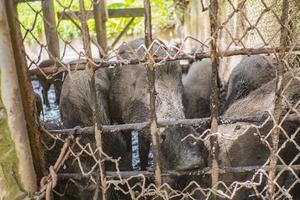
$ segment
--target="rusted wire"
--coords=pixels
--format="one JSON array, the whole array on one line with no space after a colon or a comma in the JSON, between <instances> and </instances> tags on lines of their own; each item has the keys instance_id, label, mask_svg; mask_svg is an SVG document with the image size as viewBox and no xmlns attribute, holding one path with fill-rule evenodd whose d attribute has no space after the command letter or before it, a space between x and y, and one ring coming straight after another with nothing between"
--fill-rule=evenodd
<instances>
[{"instance_id":1,"label":"rusted wire","mask_svg":"<svg viewBox=\"0 0 300 200\"><path fill-rule=\"evenodd\" d=\"M161 174L161 168L159 151L158 128L156 114L156 97L155 80L156 76L155 69L153 61L151 61L151 57L147 56L148 61L147 68L147 75L149 87L150 101L150 106L149 104L150 112L150 130L152 142L152 148L154 161L155 175L155 182L157 187L160 187L162 183ZM143 3L144 3L145 13L145 40L146 48L149 48L153 41L152 36L151 11L150 0L144 0ZM150 56L154 53L150 51Z\"/></svg>"},{"instance_id":2,"label":"rusted wire","mask_svg":"<svg viewBox=\"0 0 300 200\"><path fill-rule=\"evenodd\" d=\"M282 8L281 23L282 23L280 39L280 47L283 49L279 52L278 59L278 64L276 70L276 82L275 101L274 99L275 104L274 111L275 127L272 134L272 148L270 157L271 157L270 163L270 167L268 183L268 198L274 199L275 187L274 180L276 176L276 166L278 161L277 152L278 154L279 139L281 131L279 125L281 121L281 116L283 111L282 108L282 94L284 86L282 85L284 70L284 59L285 53L284 49L288 42L288 33L289 9L289 0L283 0L282 4Z\"/></svg>"},{"instance_id":3,"label":"rusted wire","mask_svg":"<svg viewBox=\"0 0 300 200\"><path fill-rule=\"evenodd\" d=\"M215 187L218 181L219 177L219 169L218 158L219 154L218 133L218 115L219 109L218 111L219 103L219 84L220 84L218 72L219 64L219 58L217 54L218 26L218 12L219 6L217 0L210 0L209 13L211 33L212 40L211 41L211 51L212 73L211 82L212 88L210 100L211 120L211 129L210 146L211 144L210 153L212 168L211 181L212 187Z\"/></svg>"},{"instance_id":4,"label":"rusted wire","mask_svg":"<svg viewBox=\"0 0 300 200\"><path fill-rule=\"evenodd\" d=\"M97 149L99 149L99 168L100 173L99 175L102 195L102 199L105 200L106 198L106 192L107 188L105 170L105 166L103 160L103 156L101 152L103 152L102 126L99 119L97 119L97 115L98 109L96 88L95 81L95 70L93 64L89 62L89 61L92 57L90 42L89 29L88 30L87 20L87 16L85 8L84 1L80 0L80 8L81 16L80 14L81 22L83 39L83 43L85 52L85 56L88 61L87 63L86 66L86 70L89 75L89 81L91 93L92 106L93 116L94 126L94 130L96 145Z\"/></svg>"}]
</instances>

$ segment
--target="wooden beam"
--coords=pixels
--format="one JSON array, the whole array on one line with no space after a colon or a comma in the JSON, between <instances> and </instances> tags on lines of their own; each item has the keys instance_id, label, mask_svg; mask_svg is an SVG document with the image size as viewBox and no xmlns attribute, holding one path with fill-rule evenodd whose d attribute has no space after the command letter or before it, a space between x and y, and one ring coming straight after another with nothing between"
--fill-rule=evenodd
<instances>
[{"instance_id":1,"label":"wooden beam","mask_svg":"<svg viewBox=\"0 0 300 200\"><path fill-rule=\"evenodd\" d=\"M45 0L15 0L16 3L20 3L29 2L44 1Z\"/></svg>"},{"instance_id":2,"label":"wooden beam","mask_svg":"<svg viewBox=\"0 0 300 200\"><path fill-rule=\"evenodd\" d=\"M144 15L144 8L125 8L123 9L108 9L108 14L109 18L113 18L126 17L143 17Z\"/></svg>"},{"instance_id":3,"label":"wooden beam","mask_svg":"<svg viewBox=\"0 0 300 200\"><path fill-rule=\"evenodd\" d=\"M122 36L126 33L133 21L134 21L135 17L132 17L128 23L126 25L119 35L117 37L111 46L113 49L114 47L117 43L118 43Z\"/></svg>"},{"instance_id":4,"label":"wooden beam","mask_svg":"<svg viewBox=\"0 0 300 200\"><path fill-rule=\"evenodd\" d=\"M126 8L122 9L108 9L108 17L110 18L114 18L131 17L143 17L144 15L144 9L142 8ZM74 19L79 20L80 11L68 11L66 12L58 12L57 14L59 19L64 20L69 20L69 17L66 15L68 15ZM92 10L88 10L87 13L87 18L89 19L93 19L94 17L93 12Z\"/></svg>"}]
</instances>

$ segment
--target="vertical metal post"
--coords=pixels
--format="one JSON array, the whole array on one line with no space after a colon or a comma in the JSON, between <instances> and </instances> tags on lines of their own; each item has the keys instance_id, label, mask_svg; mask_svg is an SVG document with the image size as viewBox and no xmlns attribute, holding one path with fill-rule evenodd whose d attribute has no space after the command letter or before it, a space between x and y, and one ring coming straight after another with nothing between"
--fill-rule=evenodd
<instances>
[{"instance_id":1,"label":"vertical metal post","mask_svg":"<svg viewBox=\"0 0 300 200\"><path fill-rule=\"evenodd\" d=\"M100 164L99 162L100 174L100 178L102 193L102 200L106 200L106 189L107 187L106 182L106 178L105 167L104 162L100 162L103 160L102 152L103 152L102 128L102 127L99 120L97 120L96 115L97 110L98 110L96 101L97 99L95 83L95 72L93 64L88 60L92 58L90 40L89 30L87 24L87 14L84 5L84 0L79 0L80 4L80 18L81 22L82 30L83 43L85 52L86 60L87 58L86 70L88 73L89 77L89 81L91 93L92 103L93 118L95 126L95 137L97 149L99 149L99 156Z\"/></svg>"},{"instance_id":2,"label":"vertical metal post","mask_svg":"<svg viewBox=\"0 0 300 200\"><path fill-rule=\"evenodd\" d=\"M217 120L218 118L219 96L219 78L218 73L219 59L217 51L218 28L218 0L210 0L209 15L210 19L211 37L212 37L211 44L211 49L212 71L212 77L211 79L212 91L210 99L211 119L211 129L210 146L211 144L210 154L212 165L212 175L211 179L212 187L218 182L219 175L218 154L219 149L218 142L218 124Z\"/></svg>"},{"instance_id":3,"label":"vertical metal post","mask_svg":"<svg viewBox=\"0 0 300 200\"><path fill-rule=\"evenodd\" d=\"M43 0L45 1L41 1L42 7L44 24L46 39L49 52L49 57L51 60L51 57L58 58L60 57L59 41L56 24L55 15L54 3L53 0Z\"/></svg>"},{"instance_id":4,"label":"vertical metal post","mask_svg":"<svg viewBox=\"0 0 300 200\"><path fill-rule=\"evenodd\" d=\"M275 101L274 111L275 127L272 134L272 146L270 164L270 168L268 182L268 199L274 199L274 195L275 189L273 181L274 181L276 174L276 167L278 159L276 155L278 148L280 132L280 127L277 126L281 123L282 107L282 96L281 96L283 89L282 81L284 72L284 61L283 61L285 54L285 48L288 43L288 26L289 4L289 0L284 0L282 7L281 24L280 47L280 51L278 57L278 64L276 68L276 76L277 74L276 81Z\"/></svg>"},{"instance_id":5,"label":"vertical metal post","mask_svg":"<svg viewBox=\"0 0 300 200\"><path fill-rule=\"evenodd\" d=\"M150 127L152 142L153 155L154 159L155 173L155 178L156 186L158 187L162 184L161 173L161 169L160 165L158 139L157 126L157 122L155 104L156 99L155 84L155 69L153 61L147 56L148 60L151 62L147 64L147 70L149 87L150 99ZM152 42L152 37L151 16L151 12L150 1L148 0L144 0L145 16L145 43L148 49Z\"/></svg>"},{"instance_id":6,"label":"vertical metal post","mask_svg":"<svg viewBox=\"0 0 300 200\"><path fill-rule=\"evenodd\" d=\"M93 0L93 10L96 28L96 33L97 41L101 49L99 51L99 55L100 57L104 57L106 55L107 51L107 42L106 25L107 17L108 19L105 0Z\"/></svg>"}]
</instances>

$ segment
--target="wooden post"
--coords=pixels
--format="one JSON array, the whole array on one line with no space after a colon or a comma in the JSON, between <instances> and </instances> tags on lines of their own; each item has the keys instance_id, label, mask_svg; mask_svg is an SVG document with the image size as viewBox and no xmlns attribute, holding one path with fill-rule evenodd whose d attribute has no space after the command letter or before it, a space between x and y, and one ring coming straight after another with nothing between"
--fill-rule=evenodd
<instances>
[{"instance_id":1,"label":"wooden post","mask_svg":"<svg viewBox=\"0 0 300 200\"><path fill-rule=\"evenodd\" d=\"M42 4L43 16L44 24L46 39L49 52L48 53L50 59L58 58L60 57L59 40L56 26L55 13L54 4L53 0L45 0L40 3Z\"/></svg>"},{"instance_id":2,"label":"wooden post","mask_svg":"<svg viewBox=\"0 0 300 200\"><path fill-rule=\"evenodd\" d=\"M99 45L99 54L100 58L105 57L106 57L107 49L107 41L106 26L106 22L108 18L108 14L107 13L105 0L94 0L93 8L93 12L95 21L96 29L96 33L97 41Z\"/></svg>"},{"instance_id":3,"label":"wooden post","mask_svg":"<svg viewBox=\"0 0 300 200\"><path fill-rule=\"evenodd\" d=\"M5 0L0 0L0 61L0 156L0 199L24 199L28 193L36 192L37 188L36 174L35 174L26 124L22 103L20 89L20 85L18 79L15 60L10 35L10 30L8 24L8 18L6 13Z\"/></svg>"},{"instance_id":4,"label":"wooden post","mask_svg":"<svg viewBox=\"0 0 300 200\"><path fill-rule=\"evenodd\" d=\"M27 62L24 54L25 50L23 45L20 27L20 25L17 20L17 10L15 1L5 1L7 14L8 23L10 32L11 44L13 48L14 60L15 60L20 92L21 92L22 103L25 115L27 129L29 136L31 151L33 159L34 168L37 175L37 182L39 183L41 179L45 174L45 168L44 161L43 150L40 137L39 126L36 120L37 118L35 99L35 97L31 83L31 81L28 70Z\"/></svg>"}]
</instances>

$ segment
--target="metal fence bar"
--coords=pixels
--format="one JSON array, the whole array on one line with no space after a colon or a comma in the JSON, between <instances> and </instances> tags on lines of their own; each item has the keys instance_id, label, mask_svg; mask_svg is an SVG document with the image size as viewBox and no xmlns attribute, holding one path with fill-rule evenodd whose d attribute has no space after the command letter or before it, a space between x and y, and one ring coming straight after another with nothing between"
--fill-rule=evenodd
<instances>
[{"instance_id":1,"label":"metal fence bar","mask_svg":"<svg viewBox=\"0 0 300 200\"><path fill-rule=\"evenodd\" d=\"M274 48L244 48L237 50L222 51L218 52L219 57L229 57L239 55L251 55L270 54L277 53L283 49L279 47ZM45 75L54 74L62 72L66 72L78 70L85 70L85 64L79 64L73 63L75 64L68 64L64 67L56 67L54 66L46 67L42 69L38 68L32 69L29 72L30 75L45 74ZM201 60L205 58L211 58L210 53L204 52L199 53L195 53L194 55L188 55L186 54L180 55L175 56L177 57L158 58L153 58L154 62L169 61L184 60L188 60L192 61L197 60ZM125 66L129 64L135 64L144 63L146 60L138 60L134 60L106 61L91 61L95 64L94 69L113 66ZM285 52L291 52L289 51L295 52L300 51L300 46L286 46L284 49Z\"/></svg>"},{"instance_id":2,"label":"metal fence bar","mask_svg":"<svg viewBox=\"0 0 300 200\"><path fill-rule=\"evenodd\" d=\"M158 127L162 127L183 126L201 126L208 127L211 123L211 118L201 118L197 119L189 119L167 120L157 120ZM116 132L128 130L135 130L139 131L149 127L149 122L144 122L140 123L123 124L115 125L102 125L102 132ZM256 116L236 117L218 117L218 124L233 124L238 122L257 123L261 123L267 119L267 115L260 115ZM48 130L50 133L57 134L68 134L79 135L94 134L94 130L93 125L89 127L76 127L69 129ZM292 114L287 116L285 120L287 122L292 122L299 123L299 118ZM267 121L272 122L271 117Z\"/></svg>"},{"instance_id":3,"label":"metal fence bar","mask_svg":"<svg viewBox=\"0 0 300 200\"><path fill-rule=\"evenodd\" d=\"M211 145L210 154L212 166L211 183L213 188L217 184L219 177L218 151L219 150L218 141L218 118L219 96L219 81L218 74L219 60L217 52L218 29L218 0L211 0L210 2L209 13L211 33L212 40L211 41L211 50L212 72L212 76L211 80L212 90L210 99L211 119L211 128L210 147Z\"/></svg>"},{"instance_id":4,"label":"metal fence bar","mask_svg":"<svg viewBox=\"0 0 300 200\"><path fill-rule=\"evenodd\" d=\"M152 143L152 147L154 160L155 176L155 182L157 187L161 186L162 182L161 175L161 168L159 156L159 148L158 133L156 113L156 107L155 109L156 101L155 80L155 69L154 64L151 60L149 56L146 57L150 61L147 65L147 73L149 89L150 97L150 128ZM151 14L151 9L150 0L144 0L145 16L145 43L147 48L149 49L149 47L152 43L152 35ZM150 53L151 55L151 51L150 49Z\"/></svg>"},{"instance_id":5,"label":"metal fence bar","mask_svg":"<svg viewBox=\"0 0 300 200\"><path fill-rule=\"evenodd\" d=\"M282 6L281 25L280 46L282 50L279 52L278 59L278 64L276 68L276 86L275 97L274 118L275 120L274 125L275 127L272 134L272 146L271 153L270 168L268 180L268 195L269 199L274 199L275 190L275 186L274 181L276 174L276 167L278 159L277 154L279 142L279 138L281 131L279 125L281 121L282 116L282 93L284 85L282 85L283 76L284 72L284 65L285 67L284 60L285 53L284 49L288 42L288 31L289 9L289 0L283 0Z\"/></svg>"},{"instance_id":6,"label":"metal fence bar","mask_svg":"<svg viewBox=\"0 0 300 200\"><path fill-rule=\"evenodd\" d=\"M237 173L254 172L258 170L263 170L267 171L274 170L267 166L242 166L240 167L220 167L219 169L219 173L221 174L232 173ZM167 176L178 176L189 175L196 176L211 175L212 171L210 167L208 167L201 170L189 170L177 171L169 170L162 172L161 177ZM119 178L120 176L123 178L131 177L133 176L142 175L146 177L153 177L154 173L151 171L122 171L118 172L112 171L107 171L106 174L108 178ZM80 179L86 177L88 177L92 174L86 175L79 173L58 173L59 177L64 179L71 178L75 178ZM293 165L289 167L285 165L278 165L274 167L276 171L288 170L292 169L296 171L300 171L300 165ZM92 173L93 175L97 175L96 173Z\"/></svg>"},{"instance_id":7,"label":"metal fence bar","mask_svg":"<svg viewBox=\"0 0 300 200\"><path fill-rule=\"evenodd\" d=\"M91 93L92 102L93 120L95 125L94 126L95 137L96 145L97 149L99 149L99 158L98 162L100 171L99 175L102 193L102 199L105 200L106 198L106 190L107 186L106 183L105 166L103 161L102 163L103 157L102 155L103 149L102 128L101 127L100 120L97 120L97 112L98 110L96 100L97 102L97 97L95 81L95 70L93 66L93 64L88 61L86 64L86 69L89 76L89 81ZM86 12L84 5L84 0L80 0L81 21L83 42L85 53L86 59L91 59L92 57L91 51L90 40L89 31L87 23ZM100 188L96 188L96 194L99 189Z\"/></svg>"}]
</instances>

